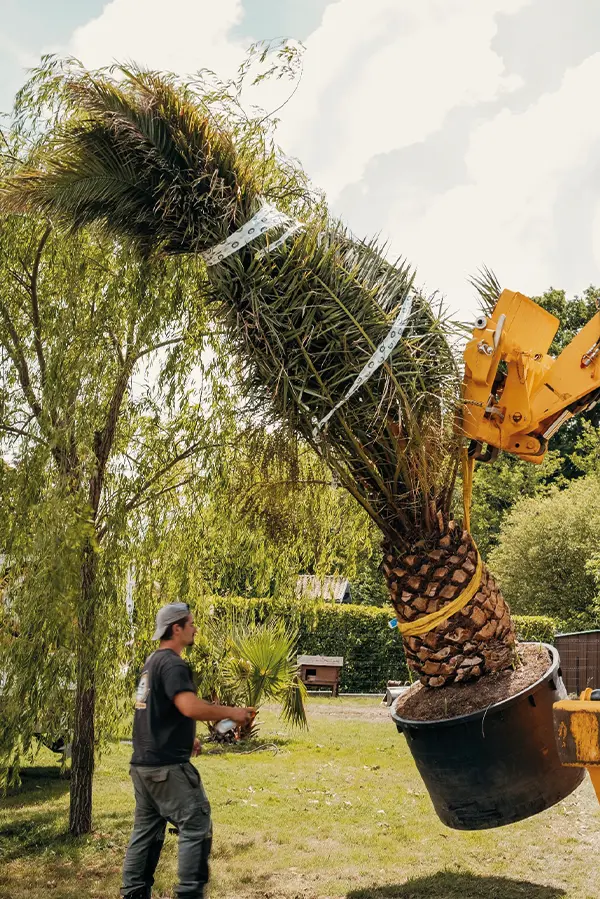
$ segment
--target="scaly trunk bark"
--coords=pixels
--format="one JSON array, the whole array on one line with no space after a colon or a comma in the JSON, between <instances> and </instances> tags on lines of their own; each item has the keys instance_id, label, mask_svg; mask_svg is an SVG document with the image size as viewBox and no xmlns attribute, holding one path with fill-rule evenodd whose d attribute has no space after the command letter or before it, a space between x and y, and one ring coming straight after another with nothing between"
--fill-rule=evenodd
<instances>
[{"instance_id":1,"label":"scaly trunk bark","mask_svg":"<svg viewBox=\"0 0 600 899\"><path fill-rule=\"evenodd\" d=\"M94 726L96 697L94 651L96 562L94 549L89 545L85 549L82 567L81 607L78 621L77 675L70 789L70 815L69 828L71 833L77 836L89 833L92 828L92 790L95 761L95 731Z\"/></svg>"},{"instance_id":2,"label":"scaly trunk bark","mask_svg":"<svg viewBox=\"0 0 600 899\"><path fill-rule=\"evenodd\" d=\"M403 642L408 664L425 686L442 687L450 683L472 681L488 673L509 668L514 663L516 636L509 608L485 563L478 591L465 607L422 636L407 637ZM426 615L437 611L456 598L470 582L476 570L477 552L470 534L452 521L443 526L443 532L418 542L410 553L399 553L386 543L383 569L399 623L413 622Z\"/></svg>"}]
</instances>

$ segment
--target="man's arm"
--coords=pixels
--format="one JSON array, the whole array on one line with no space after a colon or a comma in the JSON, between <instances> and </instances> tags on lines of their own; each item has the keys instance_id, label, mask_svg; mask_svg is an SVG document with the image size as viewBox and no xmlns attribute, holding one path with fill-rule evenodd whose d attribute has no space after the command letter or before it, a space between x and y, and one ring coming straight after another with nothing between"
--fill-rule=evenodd
<instances>
[{"instance_id":1,"label":"man's arm","mask_svg":"<svg viewBox=\"0 0 600 899\"><path fill-rule=\"evenodd\" d=\"M222 706L212 704L200 699L192 692L185 691L175 694L173 701L179 711L185 716L197 721L218 721L230 718L238 725L243 725L249 722L255 713L255 709Z\"/></svg>"}]
</instances>

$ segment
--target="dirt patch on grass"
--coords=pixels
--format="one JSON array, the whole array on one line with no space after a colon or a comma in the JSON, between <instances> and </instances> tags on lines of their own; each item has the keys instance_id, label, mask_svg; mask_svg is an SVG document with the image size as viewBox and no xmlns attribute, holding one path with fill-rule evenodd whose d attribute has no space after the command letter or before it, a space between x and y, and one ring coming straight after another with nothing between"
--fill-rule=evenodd
<instances>
[{"instance_id":1,"label":"dirt patch on grass","mask_svg":"<svg viewBox=\"0 0 600 899\"><path fill-rule=\"evenodd\" d=\"M410 720L437 720L465 715L486 709L492 705L515 695L533 684L545 674L550 664L550 657L546 649L538 644L519 644L518 651L521 663L517 668L487 675L472 683L451 685L436 689L416 684L397 701L396 712L400 717Z\"/></svg>"},{"instance_id":2,"label":"dirt patch on grass","mask_svg":"<svg viewBox=\"0 0 600 899\"><path fill-rule=\"evenodd\" d=\"M389 720L390 714L390 709L386 704L382 704L380 700L374 698L372 706L353 704L349 701L343 701L338 704L329 706L309 706L308 710L309 718L318 717L375 721L384 720Z\"/></svg>"},{"instance_id":3,"label":"dirt patch on grass","mask_svg":"<svg viewBox=\"0 0 600 899\"><path fill-rule=\"evenodd\" d=\"M382 690L381 694L373 695L373 699L358 699L342 696L335 698L313 701L309 698L307 706L307 712L309 719L348 719L374 721L389 721L390 713L389 707L382 701L384 693ZM261 708L279 714L280 706L273 703L266 704Z\"/></svg>"}]
</instances>

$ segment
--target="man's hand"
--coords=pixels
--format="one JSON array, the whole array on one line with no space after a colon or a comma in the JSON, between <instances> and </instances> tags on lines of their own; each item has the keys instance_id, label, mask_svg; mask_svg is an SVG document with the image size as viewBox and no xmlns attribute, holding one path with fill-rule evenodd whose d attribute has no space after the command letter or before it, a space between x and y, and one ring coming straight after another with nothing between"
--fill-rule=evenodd
<instances>
[{"instance_id":1,"label":"man's hand","mask_svg":"<svg viewBox=\"0 0 600 899\"><path fill-rule=\"evenodd\" d=\"M191 691L185 691L175 695L173 701L177 709L184 715L195 720L213 722L230 718L238 725L247 725L255 716L257 711L253 708L239 708L212 704L200 699Z\"/></svg>"},{"instance_id":2,"label":"man's hand","mask_svg":"<svg viewBox=\"0 0 600 899\"><path fill-rule=\"evenodd\" d=\"M192 754L193 757L200 755L202 751L202 745L199 739L196 737L194 740Z\"/></svg>"},{"instance_id":3,"label":"man's hand","mask_svg":"<svg viewBox=\"0 0 600 899\"><path fill-rule=\"evenodd\" d=\"M232 708L229 716L237 725L244 726L250 723L256 715L256 709L251 707L245 708Z\"/></svg>"}]
</instances>

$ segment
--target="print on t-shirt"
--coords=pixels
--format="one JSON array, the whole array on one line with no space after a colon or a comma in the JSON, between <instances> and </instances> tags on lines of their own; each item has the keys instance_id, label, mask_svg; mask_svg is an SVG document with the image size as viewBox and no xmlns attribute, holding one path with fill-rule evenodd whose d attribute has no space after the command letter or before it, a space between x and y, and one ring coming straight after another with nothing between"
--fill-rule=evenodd
<instances>
[{"instance_id":1,"label":"print on t-shirt","mask_svg":"<svg viewBox=\"0 0 600 899\"><path fill-rule=\"evenodd\" d=\"M147 705L147 700L150 690L150 676L148 671L144 671L140 679L137 689L135 707L137 709L146 709Z\"/></svg>"}]
</instances>

